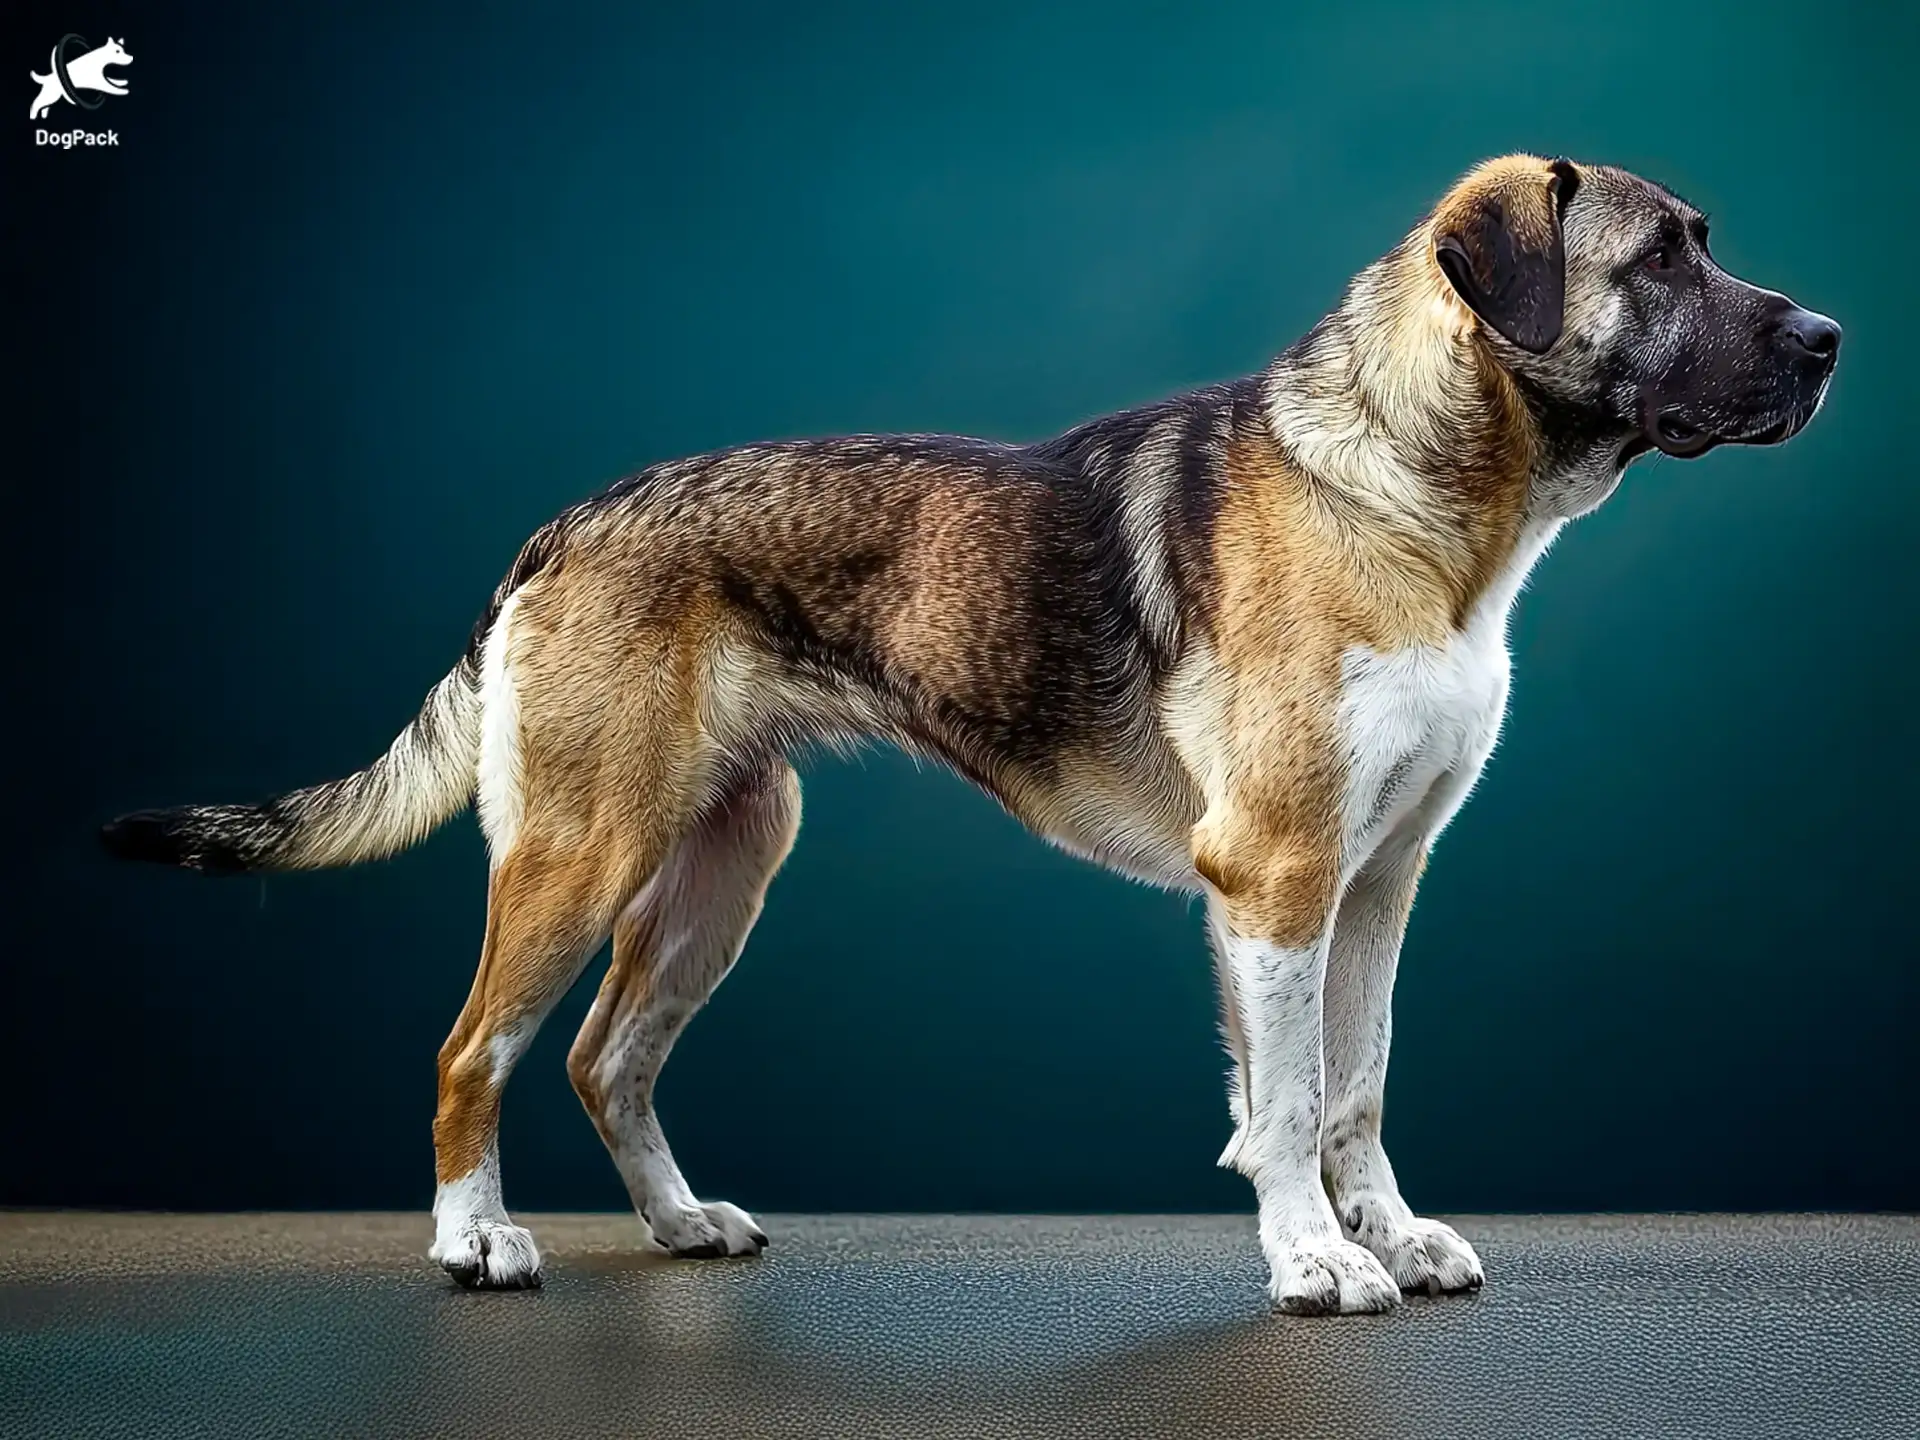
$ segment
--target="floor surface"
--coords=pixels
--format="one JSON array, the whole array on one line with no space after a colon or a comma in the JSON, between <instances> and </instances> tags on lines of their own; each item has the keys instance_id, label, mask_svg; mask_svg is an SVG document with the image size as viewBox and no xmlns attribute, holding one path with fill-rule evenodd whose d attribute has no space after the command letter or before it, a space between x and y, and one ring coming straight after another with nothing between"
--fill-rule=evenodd
<instances>
[{"instance_id":1,"label":"floor surface","mask_svg":"<svg viewBox=\"0 0 1920 1440\"><path fill-rule=\"evenodd\" d=\"M132 1216L0 1213L0 1435L11 1437L421 1436L818 1437L1256 1436L1829 1437L1920 1435L1920 1219L1908 1217L1463 1217L1454 1223L1480 1249L1490 1281L1476 1296L1411 1299L1388 1317L1303 1320L1270 1315L1250 1217L761 1217L775 1242L761 1259L678 1263L642 1253L639 1222L608 1216L527 1216L548 1258L547 1287L532 1294L459 1293L423 1259L430 1223L417 1215Z\"/></svg>"}]
</instances>

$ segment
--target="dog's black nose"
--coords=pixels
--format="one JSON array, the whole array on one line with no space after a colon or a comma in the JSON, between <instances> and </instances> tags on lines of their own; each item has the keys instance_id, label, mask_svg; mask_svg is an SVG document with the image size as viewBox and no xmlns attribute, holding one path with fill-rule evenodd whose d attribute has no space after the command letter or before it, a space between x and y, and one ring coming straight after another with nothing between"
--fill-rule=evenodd
<instances>
[{"instance_id":1,"label":"dog's black nose","mask_svg":"<svg viewBox=\"0 0 1920 1440\"><path fill-rule=\"evenodd\" d=\"M1841 329L1832 319L1797 307L1785 315L1780 324L1780 332L1789 347L1797 349L1830 364L1837 354L1841 338Z\"/></svg>"}]
</instances>

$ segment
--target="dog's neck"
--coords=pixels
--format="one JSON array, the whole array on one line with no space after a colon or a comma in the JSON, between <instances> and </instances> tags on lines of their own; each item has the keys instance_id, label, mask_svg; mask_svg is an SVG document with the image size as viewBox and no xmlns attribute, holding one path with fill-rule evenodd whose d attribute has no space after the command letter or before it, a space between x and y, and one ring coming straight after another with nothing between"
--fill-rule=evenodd
<instances>
[{"instance_id":1,"label":"dog's neck","mask_svg":"<svg viewBox=\"0 0 1920 1440\"><path fill-rule=\"evenodd\" d=\"M1523 383L1520 389L1532 415L1538 442L1538 454L1529 483L1529 519L1536 523L1560 523L1586 515L1610 498L1618 487L1628 464L1645 446L1634 446L1632 428L1620 422L1573 412Z\"/></svg>"},{"instance_id":2,"label":"dog's neck","mask_svg":"<svg viewBox=\"0 0 1920 1440\"><path fill-rule=\"evenodd\" d=\"M1263 377L1268 422L1284 453L1333 507L1365 510L1371 523L1355 532L1384 536L1396 562L1426 569L1457 616L1506 589L1510 570L1524 571L1566 520L1594 508L1616 488L1624 461L1618 437L1549 423L1548 414L1495 358L1491 342L1433 262L1430 241L1420 232L1355 278L1340 306L1273 362Z\"/></svg>"}]
</instances>

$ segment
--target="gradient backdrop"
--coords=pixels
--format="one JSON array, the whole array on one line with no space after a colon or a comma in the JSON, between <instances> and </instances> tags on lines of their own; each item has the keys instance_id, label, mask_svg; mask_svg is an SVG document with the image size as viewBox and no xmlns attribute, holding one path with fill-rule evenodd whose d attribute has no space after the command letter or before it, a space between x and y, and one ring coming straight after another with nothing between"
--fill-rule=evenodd
<instances>
[{"instance_id":1,"label":"gradient backdrop","mask_svg":"<svg viewBox=\"0 0 1920 1440\"><path fill-rule=\"evenodd\" d=\"M1516 147L1622 162L1712 210L1721 259L1843 321L1847 352L1824 416L1793 446L1638 466L1613 504L1566 535L1519 606L1508 739L1429 870L1402 970L1387 1128L1407 1194L1424 1209L1918 1207L1912 635L1920 589L1914 477L1915 15L1869 4L1365 5L1020 5L98 4L77 0L9 18L7 156L8 519L5 1040L0 1057L0 1203L166 1207L419 1207L430 1202L434 1055L468 988L482 926L484 857L470 820L393 863L358 872L226 882L110 865L93 846L98 821L135 805L250 798L356 768L378 752L449 663L524 535L561 506L646 462L754 438L942 428L1016 439L1263 364L1477 157ZM811 763L803 837L740 968L685 1039L661 1087L666 1127L698 1192L760 1209L1251 1209L1249 1188L1212 1165L1229 1132L1197 906L1114 879L1044 848L961 783L877 752L862 764ZM562 1072L598 963L524 1062L507 1101L504 1165L513 1206L618 1208L625 1198ZM121 134L114 151L55 153L31 145L29 70L67 30L126 41L131 94L84 118Z\"/></svg>"}]
</instances>

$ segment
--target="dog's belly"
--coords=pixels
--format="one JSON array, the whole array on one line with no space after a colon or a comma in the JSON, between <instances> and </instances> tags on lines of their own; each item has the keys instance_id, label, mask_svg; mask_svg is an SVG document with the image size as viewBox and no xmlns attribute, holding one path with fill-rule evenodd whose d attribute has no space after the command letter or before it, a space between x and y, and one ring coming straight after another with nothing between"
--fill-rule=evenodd
<instances>
[{"instance_id":1,"label":"dog's belly","mask_svg":"<svg viewBox=\"0 0 1920 1440\"><path fill-rule=\"evenodd\" d=\"M1149 830L1140 825L1137 817L1126 813L1080 814L1072 826L1054 825L1039 832L1045 839L1068 852L1139 881L1167 889L1197 892L1202 885L1192 865L1190 826L1172 832Z\"/></svg>"},{"instance_id":2,"label":"dog's belly","mask_svg":"<svg viewBox=\"0 0 1920 1440\"><path fill-rule=\"evenodd\" d=\"M1474 781L1498 734L1508 690L1509 659L1502 634L1475 629L1455 635L1445 646L1415 645L1385 654L1357 646L1343 657L1342 725L1348 748L1348 784L1345 808L1345 867L1349 873L1363 864L1384 837L1411 819L1431 835L1445 822Z\"/></svg>"},{"instance_id":3,"label":"dog's belly","mask_svg":"<svg viewBox=\"0 0 1920 1440\"><path fill-rule=\"evenodd\" d=\"M1133 763L1121 763L1109 757L1077 757L1064 763L1057 783L1035 802L1022 807L1021 819L1036 833L1062 849L1131 878L1163 888L1195 892L1201 885L1192 863L1191 835L1200 808L1193 787L1163 742L1145 741L1135 749Z\"/></svg>"}]
</instances>

